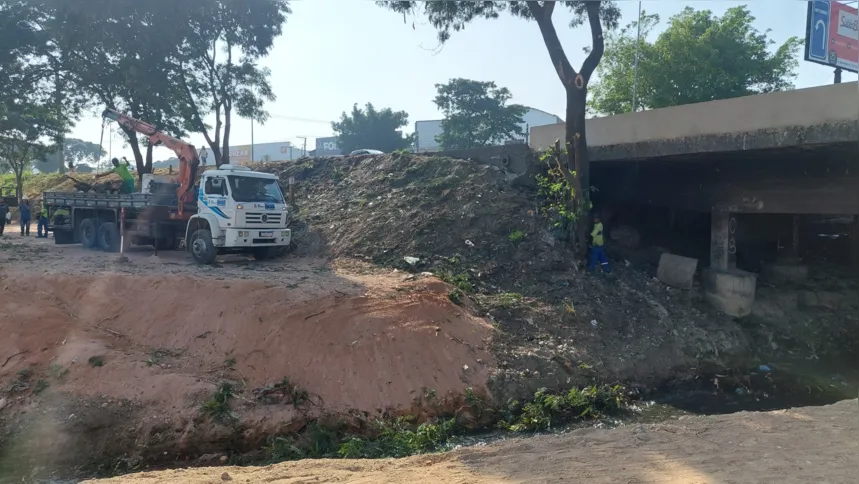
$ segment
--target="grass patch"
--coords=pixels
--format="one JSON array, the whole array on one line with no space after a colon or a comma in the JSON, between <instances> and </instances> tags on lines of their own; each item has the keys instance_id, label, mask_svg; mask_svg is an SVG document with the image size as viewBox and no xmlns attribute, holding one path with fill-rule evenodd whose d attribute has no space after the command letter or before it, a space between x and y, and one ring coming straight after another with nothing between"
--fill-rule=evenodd
<instances>
[{"instance_id":1,"label":"grass patch","mask_svg":"<svg viewBox=\"0 0 859 484\"><path fill-rule=\"evenodd\" d=\"M236 364L236 360L234 357L230 357L226 359L225 358L224 366L228 369L232 370L235 369Z\"/></svg>"},{"instance_id":2,"label":"grass patch","mask_svg":"<svg viewBox=\"0 0 859 484\"><path fill-rule=\"evenodd\" d=\"M404 457L436 450L449 441L457 432L457 425L453 419L447 419L424 423L415 427L413 417L400 417L392 421L377 423L377 433L375 438L370 439L353 436L341 444L338 451L338 455L343 458L363 458Z\"/></svg>"},{"instance_id":3,"label":"grass patch","mask_svg":"<svg viewBox=\"0 0 859 484\"><path fill-rule=\"evenodd\" d=\"M204 414L209 416L214 420L223 423L227 423L238 420L238 414L230 408L230 401L235 397L235 390L233 384L229 382L222 382L210 399L202 404L201 410Z\"/></svg>"},{"instance_id":4,"label":"grass patch","mask_svg":"<svg viewBox=\"0 0 859 484\"><path fill-rule=\"evenodd\" d=\"M55 379L60 380L64 379L69 373L69 369L64 367L58 363L54 362L49 367L49 372L51 376Z\"/></svg>"},{"instance_id":5,"label":"grass patch","mask_svg":"<svg viewBox=\"0 0 859 484\"><path fill-rule=\"evenodd\" d=\"M92 356L88 359L88 363L93 367L99 367L104 366L104 358L101 356Z\"/></svg>"},{"instance_id":6,"label":"grass patch","mask_svg":"<svg viewBox=\"0 0 859 484\"><path fill-rule=\"evenodd\" d=\"M508 239L512 242L517 244L521 242L525 239L526 235L524 231L518 230L514 230L508 234Z\"/></svg>"},{"instance_id":7,"label":"grass patch","mask_svg":"<svg viewBox=\"0 0 859 484\"><path fill-rule=\"evenodd\" d=\"M516 293L501 293L498 300L500 305L505 308L510 308L519 303L523 300L523 295Z\"/></svg>"}]
</instances>

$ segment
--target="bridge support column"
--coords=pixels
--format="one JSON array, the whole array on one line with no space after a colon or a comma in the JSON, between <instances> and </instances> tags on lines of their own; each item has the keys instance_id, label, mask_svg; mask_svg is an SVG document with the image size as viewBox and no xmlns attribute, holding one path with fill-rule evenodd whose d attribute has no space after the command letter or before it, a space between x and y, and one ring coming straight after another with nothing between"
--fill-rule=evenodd
<instances>
[{"instance_id":1,"label":"bridge support column","mask_svg":"<svg viewBox=\"0 0 859 484\"><path fill-rule=\"evenodd\" d=\"M737 221L727 210L715 209L712 211L711 228L710 268L704 271L703 277L705 298L712 306L730 316L741 317L750 314L755 297L756 283L757 278L755 274L736 269L736 243L735 236L737 228Z\"/></svg>"},{"instance_id":2,"label":"bridge support column","mask_svg":"<svg viewBox=\"0 0 859 484\"><path fill-rule=\"evenodd\" d=\"M859 215L854 215L853 221L850 234L850 257L851 257L854 270L859 271Z\"/></svg>"}]
</instances>

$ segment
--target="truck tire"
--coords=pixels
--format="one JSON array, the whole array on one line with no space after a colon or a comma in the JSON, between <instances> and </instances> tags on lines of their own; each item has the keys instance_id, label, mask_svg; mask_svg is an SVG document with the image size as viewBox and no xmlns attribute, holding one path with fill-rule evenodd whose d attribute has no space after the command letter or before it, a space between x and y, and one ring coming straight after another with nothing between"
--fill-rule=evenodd
<instances>
[{"instance_id":1,"label":"truck tire","mask_svg":"<svg viewBox=\"0 0 859 484\"><path fill-rule=\"evenodd\" d=\"M211 230L202 228L194 231L190 238L190 242L188 245L188 249L191 253L195 261L200 264L207 265L214 263L217 255L217 250L213 243Z\"/></svg>"},{"instance_id":2,"label":"truck tire","mask_svg":"<svg viewBox=\"0 0 859 484\"><path fill-rule=\"evenodd\" d=\"M87 218L82 221L79 227L79 238L83 248L90 249L97 247L98 241L98 228L96 225L96 220L92 218Z\"/></svg>"},{"instance_id":3,"label":"truck tire","mask_svg":"<svg viewBox=\"0 0 859 484\"><path fill-rule=\"evenodd\" d=\"M113 222L105 222L99 227L98 236L98 244L101 249L107 252L118 252L120 247L120 236L117 224Z\"/></svg>"},{"instance_id":4,"label":"truck tire","mask_svg":"<svg viewBox=\"0 0 859 484\"><path fill-rule=\"evenodd\" d=\"M74 243L74 235L72 231L68 230L54 230L54 240L56 245L65 245Z\"/></svg>"},{"instance_id":5,"label":"truck tire","mask_svg":"<svg viewBox=\"0 0 859 484\"><path fill-rule=\"evenodd\" d=\"M269 259L274 257L275 253L274 248L270 247L254 247L252 250L252 254L255 260L261 261Z\"/></svg>"}]
</instances>

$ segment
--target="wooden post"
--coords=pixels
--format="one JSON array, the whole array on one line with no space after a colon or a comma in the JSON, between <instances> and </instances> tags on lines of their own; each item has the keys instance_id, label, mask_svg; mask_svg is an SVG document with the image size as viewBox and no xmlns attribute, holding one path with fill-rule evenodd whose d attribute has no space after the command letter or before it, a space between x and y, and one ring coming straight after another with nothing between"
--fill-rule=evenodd
<instances>
[{"instance_id":1,"label":"wooden post","mask_svg":"<svg viewBox=\"0 0 859 484\"><path fill-rule=\"evenodd\" d=\"M295 200L294 187L295 180L294 177L289 177L288 182L289 186L288 187L290 204L294 204Z\"/></svg>"}]
</instances>

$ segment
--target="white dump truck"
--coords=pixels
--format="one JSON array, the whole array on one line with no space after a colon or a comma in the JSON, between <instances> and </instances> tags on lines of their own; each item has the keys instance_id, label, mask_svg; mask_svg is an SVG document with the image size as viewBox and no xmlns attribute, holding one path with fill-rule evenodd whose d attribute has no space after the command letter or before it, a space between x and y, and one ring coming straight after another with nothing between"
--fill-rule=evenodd
<instances>
[{"instance_id":1,"label":"white dump truck","mask_svg":"<svg viewBox=\"0 0 859 484\"><path fill-rule=\"evenodd\" d=\"M174 250L183 239L187 249L199 264L212 264L218 254L235 253L251 253L257 259L266 259L288 247L291 242L291 232L288 226L290 214L276 175L255 172L245 166L224 165L201 173L197 184L198 157L193 146L159 132L153 126L107 109L103 115L150 137L150 142L167 146L177 153L180 161L177 177L145 176L139 193L45 192L42 199L49 209L49 226L57 244L81 243L85 248L98 248L108 251L119 251L122 239L126 244L153 245L156 250Z\"/></svg>"}]
</instances>

